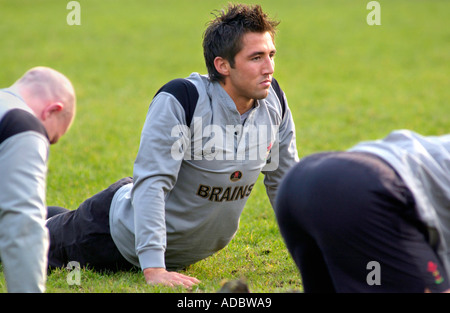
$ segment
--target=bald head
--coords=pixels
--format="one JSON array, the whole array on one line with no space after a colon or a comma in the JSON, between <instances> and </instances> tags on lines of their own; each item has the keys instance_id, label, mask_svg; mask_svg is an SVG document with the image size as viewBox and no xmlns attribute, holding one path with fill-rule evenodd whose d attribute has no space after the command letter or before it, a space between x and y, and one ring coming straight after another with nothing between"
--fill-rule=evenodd
<instances>
[{"instance_id":1,"label":"bald head","mask_svg":"<svg viewBox=\"0 0 450 313\"><path fill-rule=\"evenodd\" d=\"M62 135L64 135L70 127L74 119L76 108L76 100L74 88L68 78L56 70L46 67L35 67L26 72L20 79L13 84L12 88L16 89L30 108L34 111L35 115L40 119L47 131L51 143L56 143Z\"/></svg>"}]
</instances>

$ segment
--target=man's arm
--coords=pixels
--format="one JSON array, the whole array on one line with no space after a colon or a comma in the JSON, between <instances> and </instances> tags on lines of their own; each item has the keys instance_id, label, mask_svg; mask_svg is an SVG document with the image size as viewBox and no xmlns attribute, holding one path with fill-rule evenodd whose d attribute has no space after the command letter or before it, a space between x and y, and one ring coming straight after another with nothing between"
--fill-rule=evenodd
<instances>
[{"instance_id":1,"label":"man's arm","mask_svg":"<svg viewBox=\"0 0 450 313\"><path fill-rule=\"evenodd\" d=\"M184 110L175 97L168 93L162 92L155 97L150 106L142 132L140 146L134 166L134 184L132 192L132 203L135 213L136 245L136 251L147 282L151 284L159 283L171 286L180 284L188 286L197 281L179 273L166 271L164 256L166 245L165 199L168 193L175 185L182 160L183 152L186 146L178 147L180 131L187 132Z\"/></svg>"},{"instance_id":2,"label":"man's arm","mask_svg":"<svg viewBox=\"0 0 450 313\"><path fill-rule=\"evenodd\" d=\"M278 162L275 164L268 164L263 170L264 176L264 182L268 196L273 208L275 208L275 200L278 188L281 181L284 176L289 170L293 166L299 161L297 148L296 145L296 140L295 127L292 115L287 103L284 93L281 94L285 103L285 111L279 128L278 139L274 144L271 150L272 158L272 162Z\"/></svg>"},{"instance_id":3,"label":"man's arm","mask_svg":"<svg viewBox=\"0 0 450 313\"><path fill-rule=\"evenodd\" d=\"M0 171L1 175L0 210L2 214L0 221L0 248L7 286L9 292L45 292L47 269L48 233L45 226L46 210L46 183L48 148L49 143L45 137L35 132L22 132L4 141L1 146L2 152L0 159Z\"/></svg>"}]
</instances>

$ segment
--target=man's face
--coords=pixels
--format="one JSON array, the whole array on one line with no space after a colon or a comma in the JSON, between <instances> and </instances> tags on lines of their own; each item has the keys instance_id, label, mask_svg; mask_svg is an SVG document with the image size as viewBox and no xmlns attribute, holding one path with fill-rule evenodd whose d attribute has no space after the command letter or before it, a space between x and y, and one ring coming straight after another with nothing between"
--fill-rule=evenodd
<instances>
[{"instance_id":1,"label":"man's face","mask_svg":"<svg viewBox=\"0 0 450 313\"><path fill-rule=\"evenodd\" d=\"M244 35L242 41L242 50L236 54L234 67L230 67L229 75L225 79L225 88L235 102L245 101L249 103L254 99L263 99L267 97L271 83L274 70L274 58L276 51L272 38L269 32L263 33L249 32Z\"/></svg>"}]
</instances>

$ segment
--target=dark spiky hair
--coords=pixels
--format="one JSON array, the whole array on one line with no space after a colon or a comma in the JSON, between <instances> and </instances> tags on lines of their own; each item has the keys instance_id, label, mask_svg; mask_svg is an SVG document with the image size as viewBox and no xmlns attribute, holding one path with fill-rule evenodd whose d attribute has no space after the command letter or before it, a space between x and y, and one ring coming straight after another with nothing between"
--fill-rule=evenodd
<instances>
[{"instance_id":1,"label":"dark spiky hair","mask_svg":"<svg viewBox=\"0 0 450 313\"><path fill-rule=\"evenodd\" d=\"M274 40L276 32L276 28L280 22L270 19L262 10L261 5L228 4L226 10L222 10L215 14L215 18L208 23L208 26L204 34L203 43L204 57L209 76L212 81L219 81L223 79L222 75L215 69L214 61L216 57L221 57L227 60L233 68L234 64L234 59L236 55L242 48L242 39L243 35L249 32L255 32L262 33L269 32Z\"/></svg>"}]
</instances>

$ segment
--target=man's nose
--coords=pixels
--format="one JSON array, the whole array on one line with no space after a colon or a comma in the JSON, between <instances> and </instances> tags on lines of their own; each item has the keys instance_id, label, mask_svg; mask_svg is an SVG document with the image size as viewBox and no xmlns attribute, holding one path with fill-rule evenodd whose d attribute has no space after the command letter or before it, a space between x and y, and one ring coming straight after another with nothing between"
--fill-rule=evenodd
<instances>
[{"instance_id":1,"label":"man's nose","mask_svg":"<svg viewBox=\"0 0 450 313\"><path fill-rule=\"evenodd\" d=\"M264 63L263 72L264 75L270 75L274 73L274 68L275 66L273 57L267 56Z\"/></svg>"}]
</instances>

